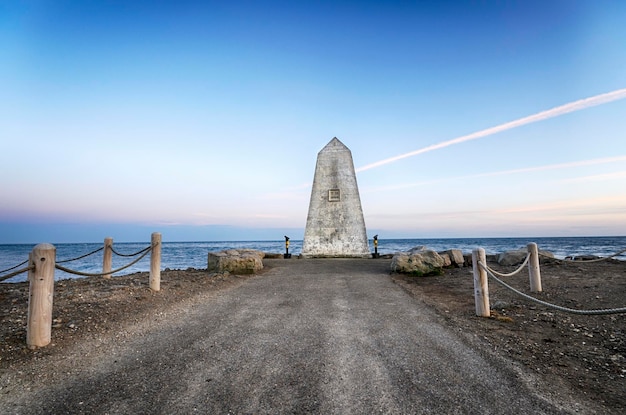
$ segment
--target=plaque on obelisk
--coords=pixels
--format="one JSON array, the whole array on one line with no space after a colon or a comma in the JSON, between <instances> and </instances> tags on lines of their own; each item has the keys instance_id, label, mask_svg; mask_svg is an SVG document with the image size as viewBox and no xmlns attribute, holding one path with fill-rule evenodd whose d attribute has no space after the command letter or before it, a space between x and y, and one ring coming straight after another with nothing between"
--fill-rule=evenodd
<instances>
[{"instance_id":1,"label":"plaque on obelisk","mask_svg":"<svg viewBox=\"0 0 626 415\"><path fill-rule=\"evenodd\" d=\"M338 138L333 138L318 154L302 250L302 257L370 257L365 225L351 152Z\"/></svg>"}]
</instances>

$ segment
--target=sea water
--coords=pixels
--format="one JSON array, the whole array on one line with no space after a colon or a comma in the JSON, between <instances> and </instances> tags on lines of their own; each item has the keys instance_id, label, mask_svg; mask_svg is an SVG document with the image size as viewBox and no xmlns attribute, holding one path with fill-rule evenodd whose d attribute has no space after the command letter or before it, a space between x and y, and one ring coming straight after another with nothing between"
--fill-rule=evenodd
<instances>
[{"instance_id":1,"label":"sea water","mask_svg":"<svg viewBox=\"0 0 626 415\"><path fill-rule=\"evenodd\" d=\"M402 251L406 251L416 246L425 246L436 251L451 249L459 249L465 253L470 253L474 248L483 247L488 255L516 249L524 249L530 241L537 243L540 250L552 252L557 258L582 255L610 256L626 248L626 237L540 237L535 238L486 238L410 239L378 239L378 252L382 255ZM271 253L285 253L285 242L277 241L202 242L162 242L161 269L207 268L207 253L230 249L253 249ZM0 245L0 277L9 273L2 271L15 266L26 260L34 245L28 244ZM103 243L56 244L57 253L56 258L57 262L75 258L102 248ZM94 254L78 260L60 263L66 268L86 273L97 273L102 271L102 249ZM113 243L116 252L127 255L136 253L149 246L149 242L137 243ZM150 253L135 264L114 275L123 275L132 273L150 271ZM112 270L121 267L129 263L139 256L129 257L113 255ZM290 240L289 252L296 256L301 252L302 240ZM56 270L55 279L77 278L75 275ZM4 282L18 282L26 280L27 274L23 273ZM626 261L626 253L615 258ZM374 251L373 242L369 240L370 250Z\"/></svg>"}]
</instances>

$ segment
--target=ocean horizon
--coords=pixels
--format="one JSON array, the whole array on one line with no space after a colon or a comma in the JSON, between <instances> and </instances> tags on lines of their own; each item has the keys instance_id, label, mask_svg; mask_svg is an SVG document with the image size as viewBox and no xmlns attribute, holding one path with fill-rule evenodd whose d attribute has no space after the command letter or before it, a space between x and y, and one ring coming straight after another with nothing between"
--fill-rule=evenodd
<instances>
[{"instance_id":1,"label":"ocean horizon","mask_svg":"<svg viewBox=\"0 0 626 415\"><path fill-rule=\"evenodd\" d=\"M484 248L487 254L494 254L517 249L524 249L530 241L537 243L540 250L552 252L557 258L564 258L568 256L591 255L602 257L613 255L626 248L626 236L597 236L593 237L550 237L432 238L378 239L378 253L385 254L406 251L416 246L425 246L436 251L458 249L468 254L475 248ZM285 253L285 240L264 241L216 241L194 242L162 242L161 269L186 269L190 268L203 269L207 267L207 253L230 249L254 249L269 253ZM30 252L36 244L0 244L0 276L8 274L6 270L27 260ZM55 244L57 251L57 262L73 259L97 250L104 245L100 243L65 243ZM102 271L102 250L89 256L63 264L66 268L87 273L97 273ZM114 242L113 246L116 252L126 255L136 253L149 246L150 242ZM121 275L149 271L150 263L149 254L132 266L114 275ZM113 270L131 262L133 257L113 255ZM300 254L303 240L290 239L289 251L294 257ZM55 280L78 277L59 270L55 270ZM3 282L21 282L28 278L24 273ZM615 259L626 260L626 252ZM374 252L373 241L369 240L370 251Z\"/></svg>"}]
</instances>

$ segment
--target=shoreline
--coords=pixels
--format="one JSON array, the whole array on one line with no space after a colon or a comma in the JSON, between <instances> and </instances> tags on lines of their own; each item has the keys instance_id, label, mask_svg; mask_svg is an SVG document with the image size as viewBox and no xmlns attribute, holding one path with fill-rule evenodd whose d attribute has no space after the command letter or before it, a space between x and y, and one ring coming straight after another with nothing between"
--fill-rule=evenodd
<instances>
[{"instance_id":1,"label":"shoreline","mask_svg":"<svg viewBox=\"0 0 626 415\"><path fill-rule=\"evenodd\" d=\"M520 237L502 238L465 238L379 239L378 252L382 255L387 255L408 250L420 244L439 252L451 249L459 249L465 254L470 254L473 248L482 247L488 255L492 255L515 249L525 248L529 242L536 242L540 250L552 252L557 259L563 259L568 256L591 255L601 257L609 256L626 248L626 237L560 237L524 238ZM189 268L206 269L208 253L228 249L254 249L279 255L284 251L284 241L229 241L207 242L167 242L162 243L161 270L172 269L183 270ZM20 245L0 245L0 271L25 261L34 246L28 244ZM101 247L102 243L57 244L57 261L74 258ZM89 273L97 273L102 271L102 254L98 253L82 260L70 263L69 268ZM114 245L123 253L132 252L148 246L149 242L123 243L114 241ZM147 258L126 270L126 273L143 272L149 270L149 262ZM291 240L290 253L295 257L299 256L302 241ZM126 264L126 259L113 256L113 269ZM14 282L25 281L27 277L23 276L0 282ZM74 278L58 270L60 277L55 280ZM626 252L615 259L626 262Z\"/></svg>"}]
</instances>

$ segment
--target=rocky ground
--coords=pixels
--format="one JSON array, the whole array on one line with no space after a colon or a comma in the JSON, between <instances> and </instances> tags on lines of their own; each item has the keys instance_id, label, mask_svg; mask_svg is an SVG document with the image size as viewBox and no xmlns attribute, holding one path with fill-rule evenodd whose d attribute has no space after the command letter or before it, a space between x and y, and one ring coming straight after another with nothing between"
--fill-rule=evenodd
<instances>
[{"instance_id":1,"label":"rocky ground","mask_svg":"<svg viewBox=\"0 0 626 415\"><path fill-rule=\"evenodd\" d=\"M539 373L551 383L564 385L618 412L626 413L626 314L602 315L581 315L565 313L526 300L490 279L489 288L492 316L488 318L476 317L473 293L473 276L471 268L448 269L443 276L416 278L394 274L393 279L409 292L430 304L453 325L462 327L465 331L484 341L489 347ZM543 292L532 295L547 302L575 309L595 309L626 307L626 262L611 260L597 263L555 262L541 265ZM519 275L502 279L508 284L521 291L529 294L529 279L527 270L523 270ZM504 273L512 272L516 267L502 267L490 262L490 267Z\"/></svg>"},{"instance_id":2,"label":"rocky ground","mask_svg":"<svg viewBox=\"0 0 626 415\"><path fill-rule=\"evenodd\" d=\"M35 350L29 350L26 345L26 331L28 304L28 283L0 283L0 370L51 354L60 352L68 345L102 332L114 330L125 323L139 320L166 307L173 302L183 301L201 292L223 289L237 284L251 276L210 274L205 270L190 269L184 270L166 270L161 272L161 292L154 292L149 289L149 273L138 273L107 279L96 277L63 280L55 282L53 309L52 342L49 346Z\"/></svg>"},{"instance_id":3,"label":"rocky ground","mask_svg":"<svg viewBox=\"0 0 626 415\"><path fill-rule=\"evenodd\" d=\"M626 314L595 316L569 314L532 303L519 297L492 281L489 286L493 314L491 318L475 317L471 268L447 269L444 275L428 277L410 277L397 274L390 276L409 293L426 301L454 327L459 327L496 351L540 374L552 383L563 385L598 402L615 413L626 412ZM28 283L0 283L0 370L19 370L20 365L35 360L45 360L46 356L60 353L75 342L86 341L97 333L109 332L122 324L145 318L174 302L183 301L199 293L231 287L250 277L210 274L203 270L166 270L162 272L161 292L155 294L149 290L147 272L109 279L92 278L58 281L55 286L52 345L36 350L29 350L25 345L28 292ZM584 309L626 307L626 262L609 261L597 263L559 263L543 264L541 268L544 292L536 295L540 299L571 308ZM528 274L523 273L506 279L507 283L528 293ZM506 273L511 269L489 265Z\"/></svg>"}]
</instances>

